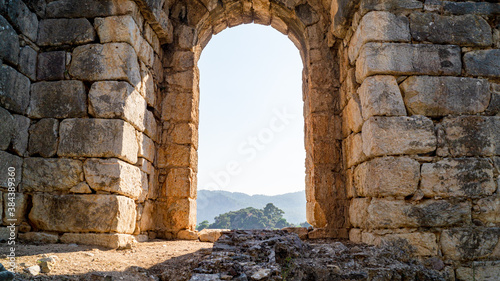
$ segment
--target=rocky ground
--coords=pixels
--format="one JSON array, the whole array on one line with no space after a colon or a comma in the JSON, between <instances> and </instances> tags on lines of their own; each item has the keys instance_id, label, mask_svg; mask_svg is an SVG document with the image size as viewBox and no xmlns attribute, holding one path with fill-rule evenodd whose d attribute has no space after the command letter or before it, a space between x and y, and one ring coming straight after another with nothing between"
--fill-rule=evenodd
<instances>
[{"instance_id":1,"label":"rocky ground","mask_svg":"<svg viewBox=\"0 0 500 281\"><path fill-rule=\"evenodd\" d=\"M410 256L411 249L408 245L396 243L379 247L355 244L346 241L332 240L300 240L297 235L282 231L255 230L257 231L228 231L214 244L195 241L166 241L156 240L135 245L131 249L113 250L90 246L57 244L45 245L19 245L17 252L18 256L15 280L111 280L188 280L192 281L229 280L350 280L451 280L446 274L446 269L440 260L427 260L422 263ZM45 271L35 276L28 272L34 268L40 268ZM0 262L7 265L5 255Z\"/></svg>"}]
</instances>

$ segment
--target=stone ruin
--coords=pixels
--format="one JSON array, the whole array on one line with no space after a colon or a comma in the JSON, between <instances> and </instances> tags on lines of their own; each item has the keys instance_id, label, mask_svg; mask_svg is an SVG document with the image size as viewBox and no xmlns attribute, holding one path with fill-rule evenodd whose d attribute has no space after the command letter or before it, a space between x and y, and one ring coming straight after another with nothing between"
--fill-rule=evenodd
<instances>
[{"instance_id":1,"label":"stone ruin","mask_svg":"<svg viewBox=\"0 0 500 281\"><path fill-rule=\"evenodd\" d=\"M495 0L465 2L456 0L83 0L0 0L0 170L2 237L9 236L12 221L18 238L38 242L86 243L115 247L150 237L185 239L195 237L199 85L198 58L211 37L229 27L251 23L269 25L287 36L299 49L303 63L303 92L305 127L307 218L314 227L308 238L348 238L352 241L378 245L384 241L405 240L421 257L437 257L456 269L457 279L479 280L484 272L499 271L500 247L500 4ZM16 207L14 212L8 208L13 201Z\"/></svg>"}]
</instances>

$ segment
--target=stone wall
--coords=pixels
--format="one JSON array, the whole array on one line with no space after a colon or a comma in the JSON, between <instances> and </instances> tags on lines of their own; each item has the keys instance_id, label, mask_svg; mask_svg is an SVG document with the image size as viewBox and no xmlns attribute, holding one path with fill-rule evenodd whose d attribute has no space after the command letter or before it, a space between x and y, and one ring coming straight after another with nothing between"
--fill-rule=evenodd
<instances>
[{"instance_id":1,"label":"stone wall","mask_svg":"<svg viewBox=\"0 0 500 281\"><path fill-rule=\"evenodd\" d=\"M455 276L460 280L482 280L500 257L500 199L499 195L500 111L499 105L500 49L499 31L500 23L500 4L483 2L421 1L381 1L363 0L352 8L351 20L335 26L332 30L342 41L339 46L342 86L341 90L342 130L347 193L351 199L349 215L352 228L349 236L352 241L379 244L385 241L403 240L413 246L417 254L425 258L438 257L445 263L438 263L436 267L459 267Z\"/></svg>"}]
</instances>

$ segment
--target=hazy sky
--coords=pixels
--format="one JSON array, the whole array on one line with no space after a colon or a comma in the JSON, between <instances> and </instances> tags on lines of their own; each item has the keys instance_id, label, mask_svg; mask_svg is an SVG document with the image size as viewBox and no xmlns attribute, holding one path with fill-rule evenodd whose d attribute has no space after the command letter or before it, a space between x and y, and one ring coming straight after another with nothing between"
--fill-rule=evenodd
<instances>
[{"instance_id":1,"label":"hazy sky","mask_svg":"<svg viewBox=\"0 0 500 281\"><path fill-rule=\"evenodd\" d=\"M302 64L298 50L288 38L269 26L250 24L227 29L213 37L203 51L198 65L200 70L200 112L198 189L219 189L250 194L263 194L272 195L303 190L305 185L305 152L304 148L302 86Z\"/></svg>"}]
</instances>

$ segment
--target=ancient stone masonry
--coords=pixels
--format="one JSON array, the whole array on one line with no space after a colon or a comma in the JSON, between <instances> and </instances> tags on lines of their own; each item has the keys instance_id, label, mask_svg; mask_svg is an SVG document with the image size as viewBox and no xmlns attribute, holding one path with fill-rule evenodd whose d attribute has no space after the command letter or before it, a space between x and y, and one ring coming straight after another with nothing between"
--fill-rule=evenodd
<instances>
[{"instance_id":1,"label":"ancient stone masonry","mask_svg":"<svg viewBox=\"0 0 500 281\"><path fill-rule=\"evenodd\" d=\"M286 35L299 49L303 63L303 90L305 129L307 220L316 228L308 234L310 238L335 237L373 244L397 240L409 244L420 257L438 259L460 280L486 280L500 259L500 3L496 1L395 0L100 0L0 0L0 175L2 227L0 233L5 234L8 219L17 218L19 237L31 240L87 243L118 247L150 237L195 239L197 172L199 81L198 58L212 36L227 28L249 23L268 25ZM15 167L16 211L13 218L7 210L9 167Z\"/></svg>"}]
</instances>

